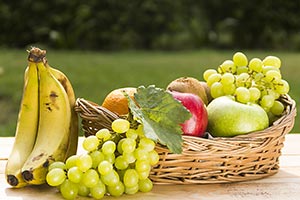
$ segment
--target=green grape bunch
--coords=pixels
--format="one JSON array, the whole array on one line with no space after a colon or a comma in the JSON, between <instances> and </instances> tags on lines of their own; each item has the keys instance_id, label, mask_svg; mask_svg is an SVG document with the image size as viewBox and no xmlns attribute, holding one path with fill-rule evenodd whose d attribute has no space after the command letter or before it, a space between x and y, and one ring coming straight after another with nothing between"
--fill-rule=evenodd
<instances>
[{"instance_id":1,"label":"green grape bunch","mask_svg":"<svg viewBox=\"0 0 300 200\"><path fill-rule=\"evenodd\" d=\"M232 60L226 60L216 69L208 69L203 73L203 77L210 89L212 98L215 98L226 95L232 95L238 103L255 103L261 106L269 114L279 116L283 114L285 108L284 104L280 100L280 96L287 94L290 88L288 82L282 78L282 75L280 70L281 66L281 60L275 56L267 56L262 60L258 58L252 58L249 62L246 55L242 52L238 52L233 55Z\"/></svg>"},{"instance_id":2,"label":"green grape bunch","mask_svg":"<svg viewBox=\"0 0 300 200\"><path fill-rule=\"evenodd\" d=\"M134 194L138 192L148 192L152 190L153 184L149 177L151 167L157 164L159 160L159 156L155 149L156 143L152 140L146 137L143 131L142 124L139 124L136 129L130 128L130 122L125 119L117 119L112 122L112 132L104 128L99 130L96 134L84 138L82 146L86 153L81 155L74 155L70 157L64 162L54 162L49 166L46 178L48 185L58 188L60 192L65 199L74 199L78 196L91 197L95 199L102 199L105 195L118 196L125 194Z\"/></svg>"}]
</instances>

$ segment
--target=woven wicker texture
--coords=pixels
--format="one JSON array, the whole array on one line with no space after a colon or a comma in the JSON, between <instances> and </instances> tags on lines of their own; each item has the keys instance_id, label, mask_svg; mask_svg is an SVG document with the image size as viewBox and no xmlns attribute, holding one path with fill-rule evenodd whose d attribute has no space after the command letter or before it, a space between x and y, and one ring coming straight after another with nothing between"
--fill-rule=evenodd
<instances>
[{"instance_id":1,"label":"woven wicker texture","mask_svg":"<svg viewBox=\"0 0 300 200\"><path fill-rule=\"evenodd\" d=\"M228 138L218 137L209 139L187 136L183 136L183 150L182 154L172 154L166 147L159 145L156 146L156 151L160 154L160 159L158 164L152 168L150 175L151 180L157 184L192 184L215 183L221 183L243 181L258 179L275 174L279 168L279 159L284 142L285 135L290 132L293 127L296 114L296 108L295 101L287 95L280 100L287 105L284 115L265 130ZM102 107L85 99L79 98L76 102L76 110L82 119L82 126L85 136L92 135L102 128L110 128L111 121L120 117L114 114Z\"/></svg>"}]
</instances>

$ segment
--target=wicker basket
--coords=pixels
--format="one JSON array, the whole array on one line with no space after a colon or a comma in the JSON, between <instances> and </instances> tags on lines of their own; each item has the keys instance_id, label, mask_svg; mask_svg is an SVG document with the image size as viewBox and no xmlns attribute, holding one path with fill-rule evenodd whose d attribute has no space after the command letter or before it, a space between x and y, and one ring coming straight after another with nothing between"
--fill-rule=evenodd
<instances>
[{"instance_id":1,"label":"wicker basket","mask_svg":"<svg viewBox=\"0 0 300 200\"><path fill-rule=\"evenodd\" d=\"M182 154L172 154L165 146L157 145L156 149L160 156L159 163L152 168L150 175L151 180L157 184L191 184L214 183L221 183L243 181L258 179L275 174L279 168L279 158L286 134L290 132L293 127L296 114L296 108L295 101L287 95L280 99L287 105L285 115L273 123L273 125L262 131L255 132L244 135L227 138L218 137L210 139L200 138L189 136L183 136L183 150ZM95 134L100 128L110 128L111 121L119 117L119 116L94 103L79 97L76 102L76 110L82 118L82 126L85 136Z\"/></svg>"}]
</instances>

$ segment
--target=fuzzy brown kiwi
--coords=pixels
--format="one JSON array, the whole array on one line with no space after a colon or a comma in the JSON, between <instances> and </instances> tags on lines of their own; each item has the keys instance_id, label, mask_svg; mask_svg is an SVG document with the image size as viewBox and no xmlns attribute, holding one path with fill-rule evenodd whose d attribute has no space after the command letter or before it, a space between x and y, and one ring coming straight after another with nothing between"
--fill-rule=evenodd
<instances>
[{"instance_id":1,"label":"fuzzy brown kiwi","mask_svg":"<svg viewBox=\"0 0 300 200\"><path fill-rule=\"evenodd\" d=\"M192 93L200 97L205 105L209 104L208 103L208 100L205 88L202 85L198 79L191 77L181 77L174 80L167 86L167 90L171 91L175 91L185 93Z\"/></svg>"},{"instance_id":2,"label":"fuzzy brown kiwi","mask_svg":"<svg viewBox=\"0 0 300 200\"><path fill-rule=\"evenodd\" d=\"M210 88L209 87L205 81L200 81L200 82L202 86L205 90L208 102L209 104L211 102L213 98L212 97L210 92Z\"/></svg>"}]
</instances>

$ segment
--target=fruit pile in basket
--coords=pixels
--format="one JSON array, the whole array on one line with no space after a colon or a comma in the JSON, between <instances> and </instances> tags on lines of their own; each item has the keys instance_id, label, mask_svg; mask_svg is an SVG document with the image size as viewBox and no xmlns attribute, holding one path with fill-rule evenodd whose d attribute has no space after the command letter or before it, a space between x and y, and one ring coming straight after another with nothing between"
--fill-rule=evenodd
<instances>
[{"instance_id":1,"label":"fruit pile in basket","mask_svg":"<svg viewBox=\"0 0 300 200\"><path fill-rule=\"evenodd\" d=\"M23 187L27 185L39 185L44 183L58 188L64 198L73 199L78 196L88 196L99 199L106 195L117 196L150 191L153 185L150 176L150 170L161 160L156 148L158 144L168 149L170 153L180 155L183 150L183 135L196 138L231 137L265 129L273 123L276 119L285 114L286 104L280 99L289 92L289 84L281 78L280 68L281 64L280 59L274 56L269 56L261 60L255 57L249 61L245 55L239 52L234 55L232 60L226 60L218 68L206 70L203 75L204 81L191 77L182 77L173 81L164 89L153 86L127 87L116 89L109 93L100 105L80 98L75 103L75 96L71 85L66 76L59 71L49 66L45 57L45 51L33 47L29 52L29 66L25 74L24 88L17 127L15 143L7 164L5 173L8 183L14 187ZM80 155L76 155L78 137L78 122L76 112L81 116L83 125L85 136L82 146L86 153ZM88 120L83 113L77 106L81 101L93 106L94 111L90 111L85 104L81 108L90 115Z\"/></svg>"},{"instance_id":2,"label":"fruit pile in basket","mask_svg":"<svg viewBox=\"0 0 300 200\"><path fill-rule=\"evenodd\" d=\"M183 133L187 135L203 137L207 132L214 137L227 137L245 134L265 129L284 114L286 106L284 101L280 99L289 92L289 85L287 81L283 79L280 71L281 61L277 56L268 56L261 60L260 58L253 58L249 61L245 54L238 52L233 55L232 60L226 60L218 67L214 69L207 69L203 74L204 81L191 77L181 77L171 82L166 88L166 92L170 93L176 100L180 101L185 108L192 114L193 117L181 124ZM128 114L129 111L127 102L122 92L127 93L134 99L135 88L123 88L115 90L108 94L102 105L104 107L120 115Z\"/></svg>"}]
</instances>

